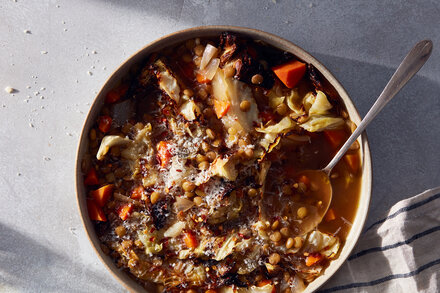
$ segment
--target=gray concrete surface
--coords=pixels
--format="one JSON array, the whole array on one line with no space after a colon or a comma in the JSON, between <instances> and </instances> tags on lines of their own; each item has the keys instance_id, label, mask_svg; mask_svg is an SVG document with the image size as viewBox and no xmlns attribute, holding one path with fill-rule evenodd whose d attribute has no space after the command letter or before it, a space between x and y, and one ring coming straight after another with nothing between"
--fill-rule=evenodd
<instances>
[{"instance_id":1,"label":"gray concrete surface","mask_svg":"<svg viewBox=\"0 0 440 293\"><path fill-rule=\"evenodd\" d=\"M280 35L309 51L325 64L345 86L363 116L366 112L406 53L419 40L430 37L434 43L434 52L425 67L376 119L368 129L374 165L374 185L369 223L381 216L393 203L440 184L440 158L438 150L440 141L440 1L430 1L221 1L183 0L177 1L105 0L1 0L0 6L0 292L119 292L125 290L110 275L95 255L85 235L78 215L74 191L74 165L77 140L87 111L96 93L110 73L124 60L150 41L177 30L200 25L225 24L252 27ZM12 95L2 90L8 85L19 91Z\"/></svg>"}]
</instances>

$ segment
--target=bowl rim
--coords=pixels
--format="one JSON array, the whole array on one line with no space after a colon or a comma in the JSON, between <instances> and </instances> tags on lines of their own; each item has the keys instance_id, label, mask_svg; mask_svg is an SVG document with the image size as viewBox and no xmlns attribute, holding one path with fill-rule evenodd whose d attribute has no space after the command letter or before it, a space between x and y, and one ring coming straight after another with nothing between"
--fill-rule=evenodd
<instances>
[{"instance_id":1,"label":"bowl rim","mask_svg":"<svg viewBox=\"0 0 440 293\"><path fill-rule=\"evenodd\" d=\"M160 47L164 47L181 42L187 39L197 37L213 36L223 31L228 31L240 34L256 39L261 39L272 46L289 51L301 59L313 65L337 91L349 113L352 121L359 125L361 118L349 95L333 74L313 56L305 50L290 41L271 33L251 28L225 25L208 25L188 28L165 35L149 43L130 56L116 68L106 80L93 101L83 124L77 147L75 170L75 189L78 209L85 232L90 243L101 261L112 275L130 292L147 292L144 288L124 271L118 268L111 258L103 252L93 224L88 216L85 188L83 184L82 160L87 144L89 129L104 99L105 95L111 87L111 84L121 79L132 65L143 59ZM366 132L359 137L361 141L362 175L359 200L355 219L340 254L338 258L332 261L321 276L317 278L306 287L304 293L313 292L323 285L333 276L346 260L358 241L368 215L372 186L372 164L369 144Z\"/></svg>"}]
</instances>

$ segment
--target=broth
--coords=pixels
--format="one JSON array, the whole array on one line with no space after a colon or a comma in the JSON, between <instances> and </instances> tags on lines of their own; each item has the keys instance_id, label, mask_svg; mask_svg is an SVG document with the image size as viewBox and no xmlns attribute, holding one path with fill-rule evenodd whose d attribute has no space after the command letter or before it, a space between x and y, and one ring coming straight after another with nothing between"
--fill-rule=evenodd
<instances>
[{"instance_id":1,"label":"broth","mask_svg":"<svg viewBox=\"0 0 440 293\"><path fill-rule=\"evenodd\" d=\"M117 264L144 286L156 284L158 291L175 292L243 292L247 290L263 292L299 292L323 272L340 251L356 214L362 177L359 144L355 144L332 172L333 199L328 212L321 223L312 232L304 233L295 227L314 216L322 206L322 201L310 196L316 187L312 179L296 174L304 169L323 169L350 134L353 124L336 92L311 65L306 64L292 55L262 43L224 32L219 38L193 39L152 55L109 92L99 117L90 133L89 153L83 165L85 176L84 182L90 192L87 201L90 218L94 221L104 252L109 254Z\"/></svg>"}]
</instances>

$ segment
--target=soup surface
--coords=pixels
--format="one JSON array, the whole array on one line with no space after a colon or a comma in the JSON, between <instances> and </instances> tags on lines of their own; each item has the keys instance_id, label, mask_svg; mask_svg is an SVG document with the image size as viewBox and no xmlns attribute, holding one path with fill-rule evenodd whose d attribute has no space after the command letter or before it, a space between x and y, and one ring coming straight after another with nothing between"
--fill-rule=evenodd
<instances>
[{"instance_id":1,"label":"soup surface","mask_svg":"<svg viewBox=\"0 0 440 293\"><path fill-rule=\"evenodd\" d=\"M84 182L89 191L87 202L90 219L94 221L103 251L111 256L119 267L126 270L143 286L167 292L300 292L326 269L330 261L338 256L356 212L361 181L360 150L357 141L332 172L333 200L323 219L317 215L325 213L325 206L319 198L311 196L319 187L313 179L297 175L302 170L323 168L356 127L349 118L342 102L336 92L311 65L303 62L290 53L281 51L262 42L225 32L216 38L190 40L151 55L107 94L104 106L89 136L89 152L83 162ZM313 231L302 231L302 224L311 219L318 219Z\"/></svg>"}]
</instances>

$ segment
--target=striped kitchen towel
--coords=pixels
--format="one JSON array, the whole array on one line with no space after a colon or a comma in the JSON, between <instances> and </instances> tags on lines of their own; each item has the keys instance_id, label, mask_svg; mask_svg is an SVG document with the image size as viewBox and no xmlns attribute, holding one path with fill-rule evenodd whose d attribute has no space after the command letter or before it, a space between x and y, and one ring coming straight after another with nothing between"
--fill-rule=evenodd
<instances>
[{"instance_id":1,"label":"striped kitchen towel","mask_svg":"<svg viewBox=\"0 0 440 293\"><path fill-rule=\"evenodd\" d=\"M318 292L324 293L333 292L343 293L352 292L431 292L440 292L440 187L426 191L416 196L399 202L393 206L387 216L366 228L352 254L336 274Z\"/></svg>"}]
</instances>

